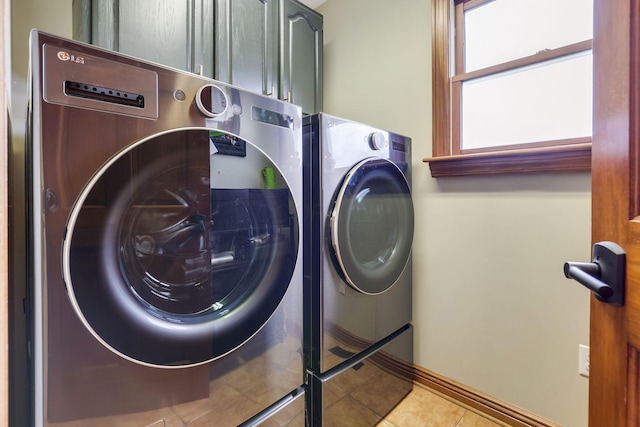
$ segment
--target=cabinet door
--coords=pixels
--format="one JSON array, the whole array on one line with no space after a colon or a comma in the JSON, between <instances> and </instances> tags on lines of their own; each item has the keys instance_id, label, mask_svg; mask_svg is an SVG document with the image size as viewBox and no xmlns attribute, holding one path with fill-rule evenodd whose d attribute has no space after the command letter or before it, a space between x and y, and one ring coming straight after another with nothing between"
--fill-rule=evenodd
<instances>
[{"instance_id":1,"label":"cabinet door","mask_svg":"<svg viewBox=\"0 0 640 427\"><path fill-rule=\"evenodd\" d=\"M192 26L193 30L192 55L192 66L191 70L196 73L207 77L214 78L214 66L215 48L214 44L215 36L215 17L214 2L210 0L195 0L194 5L193 22Z\"/></svg>"},{"instance_id":2,"label":"cabinet door","mask_svg":"<svg viewBox=\"0 0 640 427\"><path fill-rule=\"evenodd\" d=\"M280 0L281 50L280 98L302 107L303 113L312 114L322 110L322 84L323 20L322 16L311 9L293 0Z\"/></svg>"},{"instance_id":3,"label":"cabinet door","mask_svg":"<svg viewBox=\"0 0 640 427\"><path fill-rule=\"evenodd\" d=\"M186 1L166 0L81 0L74 3L74 19L82 20L81 24L74 21L74 37L98 46L164 65L213 77L213 8L211 1L203 0ZM85 7L90 2L90 8Z\"/></svg>"},{"instance_id":4,"label":"cabinet door","mask_svg":"<svg viewBox=\"0 0 640 427\"><path fill-rule=\"evenodd\" d=\"M276 96L277 86L277 63L278 48L277 33L278 29L277 10L277 0L216 0L216 69L215 76L218 80L233 84L248 90L270 96Z\"/></svg>"}]
</instances>

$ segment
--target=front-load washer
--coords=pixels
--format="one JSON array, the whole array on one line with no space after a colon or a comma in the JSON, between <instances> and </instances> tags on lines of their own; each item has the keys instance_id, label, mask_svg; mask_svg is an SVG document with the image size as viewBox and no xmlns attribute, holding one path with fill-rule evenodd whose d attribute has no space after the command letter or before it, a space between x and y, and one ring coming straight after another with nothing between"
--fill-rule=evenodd
<instances>
[{"instance_id":1,"label":"front-load washer","mask_svg":"<svg viewBox=\"0 0 640 427\"><path fill-rule=\"evenodd\" d=\"M254 94L216 81L35 31L31 35L31 89L27 146L14 149L13 168L25 167L25 192L15 191L13 205L24 205L23 225L15 211L14 241L27 238L24 268L30 334L28 345L32 358L31 422L37 426L167 426L198 425L235 426L247 420L281 416L295 425L304 425L304 374L302 356L302 171L301 110L297 106Z\"/></svg>"},{"instance_id":2,"label":"front-load washer","mask_svg":"<svg viewBox=\"0 0 640 427\"><path fill-rule=\"evenodd\" d=\"M413 388L409 373L413 360L411 251L413 238L414 214L411 193L411 138L360 123L321 113L304 118L303 138L304 166L304 224L305 334L305 363L309 374L308 411L315 425L332 425L332 414L350 414L366 424L365 418L373 425ZM371 397L376 389L385 396L383 404L378 404Z\"/></svg>"}]
</instances>

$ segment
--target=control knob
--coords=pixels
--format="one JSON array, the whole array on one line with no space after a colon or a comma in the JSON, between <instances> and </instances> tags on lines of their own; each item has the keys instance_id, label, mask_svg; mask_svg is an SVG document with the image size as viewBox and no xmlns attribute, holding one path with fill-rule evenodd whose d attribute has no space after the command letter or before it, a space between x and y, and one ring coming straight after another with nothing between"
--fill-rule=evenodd
<instances>
[{"instance_id":1,"label":"control knob","mask_svg":"<svg viewBox=\"0 0 640 427\"><path fill-rule=\"evenodd\" d=\"M195 98L196 105L199 111L206 116L212 118L218 117L226 112L229 103L227 96L223 90L217 86L212 84L208 84L201 87L198 91Z\"/></svg>"},{"instance_id":2,"label":"control knob","mask_svg":"<svg viewBox=\"0 0 640 427\"><path fill-rule=\"evenodd\" d=\"M380 131L376 131L369 135L369 142L372 149L376 150L380 150L385 149L388 143L388 139L386 133Z\"/></svg>"}]
</instances>

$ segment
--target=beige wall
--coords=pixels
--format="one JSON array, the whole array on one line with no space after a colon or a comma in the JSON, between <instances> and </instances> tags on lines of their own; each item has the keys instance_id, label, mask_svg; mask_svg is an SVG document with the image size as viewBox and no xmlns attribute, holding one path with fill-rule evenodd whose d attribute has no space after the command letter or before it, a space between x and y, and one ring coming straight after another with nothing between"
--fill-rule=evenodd
<instances>
[{"instance_id":1,"label":"beige wall","mask_svg":"<svg viewBox=\"0 0 640 427\"><path fill-rule=\"evenodd\" d=\"M325 111L410 135L414 140L413 187L417 220L414 253L414 318L416 338L416 363L424 367L567 426L586 426L588 380L577 374L577 344L588 344L588 293L561 275L564 260L588 260L590 249L590 174L582 174L433 179L421 159L431 154L430 2L426 0L328 0L319 10L325 18ZM69 38L71 31L71 1L16 0L12 2L13 57L13 130L20 135L24 118L29 29L36 28Z\"/></svg>"},{"instance_id":2,"label":"beige wall","mask_svg":"<svg viewBox=\"0 0 640 427\"><path fill-rule=\"evenodd\" d=\"M431 79L430 0L329 0L317 9L324 15L324 110L329 113L365 122L411 136L413 140L413 193L417 219L414 249L414 287L415 361L419 365L566 426L587 426L588 379L578 376L578 344L588 344L589 293L564 277L561 269L565 260L589 260L590 253L590 173L434 179L421 159L431 154Z\"/></svg>"}]
</instances>

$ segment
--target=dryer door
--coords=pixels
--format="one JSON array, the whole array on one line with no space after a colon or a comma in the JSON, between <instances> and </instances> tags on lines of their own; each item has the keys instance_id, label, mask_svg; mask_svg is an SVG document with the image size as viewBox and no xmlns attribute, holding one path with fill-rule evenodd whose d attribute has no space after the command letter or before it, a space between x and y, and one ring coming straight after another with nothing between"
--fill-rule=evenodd
<instances>
[{"instance_id":1,"label":"dryer door","mask_svg":"<svg viewBox=\"0 0 640 427\"><path fill-rule=\"evenodd\" d=\"M330 221L331 240L337 262L346 281L355 289L366 294L381 294L394 285L406 266L411 253L414 225L414 216L410 188L401 170L391 161L381 158L370 158L362 161L353 167L347 174L338 192Z\"/></svg>"},{"instance_id":2,"label":"dryer door","mask_svg":"<svg viewBox=\"0 0 640 427\"><path fill-rule=\"evenodd\" d=\"M204 129L188 129L159 135L130 146L103 166L86 186L71 212L63 247L63 269L69 296L75 310L89 331L108 348L131 361L151 366L172 367L190 366L210 361L235 349L254 335L272 316L288 288L298 254L298 220L291 194L276 165L251 143L229 135ZM262 175L265 169L275 176L276 186L271 179L267 189Z\"/></svg>"}]
</instances>

